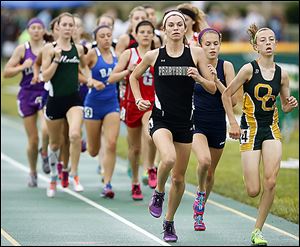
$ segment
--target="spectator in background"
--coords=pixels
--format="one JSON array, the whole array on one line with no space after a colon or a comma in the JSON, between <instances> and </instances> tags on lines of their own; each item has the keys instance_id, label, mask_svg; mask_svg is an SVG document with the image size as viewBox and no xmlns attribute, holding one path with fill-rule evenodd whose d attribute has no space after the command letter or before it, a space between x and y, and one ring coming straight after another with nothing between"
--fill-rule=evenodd
<instances>
[{"instance_id":1,"label":"spectator in background","mask_svg":"<svg viewBox=\"0 0 300 247\"><path fill-rule=\"evenodd\" d=\"M119 18L118 10L114 8L110 8L112 9L108 9L105 13L105 15L111 16L114 20L113 38L113 42L116 42L123 33L124 35L124 30L127 30L129 26L129 21L124 22L120 19Z\"/></svg>"},{"instance_id":2,"label":"spectator in background","mask_svg":"<svg viewBox=\"0 0 300 247\"><path fill-rule=\"evenodd\" d=\"M208 13L207 14L207 19L206 19L209 26L215 29L220 32L221 32L224 30L226 21L225 22L225 17L224 13L222 9L219 5L213 5L210 9Z\"/></svg>"},{"instance_id":3,"label":"spectator in background","mask_svg":"<svg viewBox=\"0 0 300 247\"><path fill-rule=\"evenodd\" d=\"M244 35L242 31L241 33L241 27L245 26L244 25L244 19L238 9L232 9L228 18L226 22L226 29L229 34L229 40L232 41L236 42L242 40L242 39Z\"/></svg>"},{"instance_id":4,"label":"spectator in background","mask_svg":"<svg viewBox=\"0 0 300 247\"><path fill-rule=\"evenodd\" d=\"M258 28L262 27L266 25L266 21L263 15L259 13L259 11L257 5L251 4L247 6L247 12L246 16L244 20L244 25L242 28L242 30L248 30L246 29L255 22L258 27ZM242 41L247 41L249 40L248 35L246 31L241 32L242 36L242 38L241 36Z\"/></svg>"},{"instance_id":5,"label":"spectator in background","mask_svg":"<svg viewBox=\"0 0 300 247\"><path fill-rule=\"evenodd\" d=\"M38 18L42 20L46 27L48 27L52 19L52 17L51 10L49 9L45 9L40 12L39 13L37 16Z\"/></svg>"},{"instance_id":6,"label":"spectator in background","mask_svg":"<svg viewBox=\"0 0 300 247\"><path fill-rule=\"evenodd\" d=\"M272 14L270 18L267 23L269 27L273 30L278 41L280 41L284 40L284 33L285 19L284 15L283 10L282 8L278 6L274 6L272 9Z\"/></svg>"},{"instance_id":7,"label":"spectator in background","mask_svg":"<svg viewBox=\"0 0 300 247\"><path fill-rule=\"evenodd\" d=\"M83 14L83 18L82 18L84 26L84 30L88 33L92 33L95 27L96 20L97 18L95 13L95 9L92 5L91 7L87 9L85 13Z\"/></svg>"},{"instance_id":8,"label":"spectator in background","mask_svg":"<svg viewBox=\"0 0 300 247\"><path fill-rule=\"evenodd\" d=\"M13 52L17 45L16 41L20 32L20 31L15 14L8 11L2 10L1 11L1 39L3 39L3 43L1 46L1 53L4 58L10 58L13 53Z\"/></svg>"}]
</instances>

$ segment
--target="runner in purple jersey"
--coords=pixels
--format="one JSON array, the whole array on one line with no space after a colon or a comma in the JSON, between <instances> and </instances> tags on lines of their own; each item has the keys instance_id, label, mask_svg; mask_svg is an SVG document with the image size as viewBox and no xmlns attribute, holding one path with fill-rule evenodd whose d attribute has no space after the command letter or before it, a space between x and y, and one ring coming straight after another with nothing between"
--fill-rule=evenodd
<instances>
[{"instance_id":1,"label":"runner in purple jersey","mask_svg":"<svg viewBox=\"0 0 300 247\"><path fill-rule=\"evenodd\" d=\"M39 51L40 51L43 46L43 36L45 32L45 27L42 21L37 18L32 18L28 23L27 27L30 37L30 41L16 47L11 57L4 68L4 78L15 77L18 73L22 72L22 78L20 84L20 90L17 98L19 115L23 118L24 125L28 138L27 154L30 167L30 171L28 185L30 187L37 187L37 173L36 169L37 165L38 149L38 144L39 140L38 135L37 120L38 114L42 121L42 125L45 124L41 110L43 106L42 103L43 94L45 94L44 83L36 84L32 83L33 73L33 64Z\"/></svg>"}]
</instances>

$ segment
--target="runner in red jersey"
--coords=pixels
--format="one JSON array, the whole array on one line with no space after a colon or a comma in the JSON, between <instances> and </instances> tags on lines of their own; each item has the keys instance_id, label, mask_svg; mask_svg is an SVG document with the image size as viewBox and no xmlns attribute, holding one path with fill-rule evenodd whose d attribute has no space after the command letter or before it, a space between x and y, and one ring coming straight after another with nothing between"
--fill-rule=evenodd
<instances>
[{"instance_id":1,"label":"runner in red jersey","mask_svg":"<svg viewBox=\"0 0 300 247\"><path fill-rule=\"evenodd\" d=\"M137 108L135 100L129 84L129 76L135 67L142 59L145 53L153 48L154 48L153 40L154 32L154 27L152 23L144 20L139 23L136 28L137 40L139 44L137 48L132 48L124 51L120 57L117 65L112 72L107 82L113 83L125 77L127 81L125 95L126 104L125 111L125 117L124 119L127 126L128 136L128 145L129 149L128 153L128 157L132 170L132 198L135 200L139 200L143 199L140 187L138 175L139 165L139 159L142 146L142 151L144 167L148 167L148 172L149 176L148 183L151 188L155 188L156 184L156 169L154 166L155 150L155 146L148 133L148 121L155 98L154 87L154 68L150 67L139 79L139 84L143 97L151 102L151 107L149 107L148 111L141 111Z\"/></svg>"}]
</instances>

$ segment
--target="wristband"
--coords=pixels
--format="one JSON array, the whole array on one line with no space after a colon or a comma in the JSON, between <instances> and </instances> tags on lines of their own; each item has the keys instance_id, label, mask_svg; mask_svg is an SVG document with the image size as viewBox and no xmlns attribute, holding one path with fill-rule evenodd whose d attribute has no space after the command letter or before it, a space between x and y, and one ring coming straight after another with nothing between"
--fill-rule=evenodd
<instances>
[{"instance_id":1,"label":"wristband","mask_svg":"<svg viewBox=\"0 0 300 247\"><path fill-rule=\"evenodd\" d=\"M60 64L60 61L59 60L55 60L54 58L53 62L59 64Z\"/></svg>"}]
</instances>

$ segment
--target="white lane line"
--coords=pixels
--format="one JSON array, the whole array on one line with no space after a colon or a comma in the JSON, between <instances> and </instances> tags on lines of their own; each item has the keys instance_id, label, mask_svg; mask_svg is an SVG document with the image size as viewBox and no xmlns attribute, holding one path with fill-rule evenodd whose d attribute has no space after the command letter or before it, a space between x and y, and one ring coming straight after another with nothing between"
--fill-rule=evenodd
<instances>
[{"instance_id":1,"label":"white lane line","mask_svg":"<svg viewBox=\"0 0 300 247\"><path fill-rule=\"evenodd\" d=\"M165 246L171 246L171 245L165 242L138 226L122 217L108 209L83 196L77 193L70 190L71 189L62 188L59 184L57 188L67 193L88 204L100 210L109 215L140 233L153 240L159 244ZM27 173L29 172L29 168L26 167L22 164L13 159L6 155L1 152L1 160L3 160L14 166L19 169ZM49 178L40 173L38 173L38 177L44 181L48 183L51 182Z\"/></svg>"},{"instance_id":2,"label":"white lane line","mask_svg":"<svg viewBox=\"0 0 300 247\"><path fill-rule=\"evenodd\" d=\"M231 212L240 216L241 217L245 218L254 222L256 221L256 218L250 216L246 214L234 209L209 199L208 198L207 202L212 204L223 209ZM290 237L299 241L299 236L294 235L290 233L278 228L267 223L266 223L263 225L277 232ZM10 122L9 126L12 127L17 128L17 124L19 127L18 129L24 132L19 123L18 125L16 122L5 117L4 118ZM190 196L195 197L195 193L185 190L184 193ZM170 187L170 185L168 182L165 186ZM124 169L125 170L126 170L125 166ZM118 167L117 165L116 168Z\"/></svg>"},{"instance_id":3,"label":"white lane line","mask_svg":"<svg viewBox=\"0 0 300 247\"><path fill-rule=\"evenodd\" d=\"M14 246L22 246L12 237L11 236L11 235L6 232L2 227L1 229L1 235L9 242Z\"/></svg>"}]
</instances>

